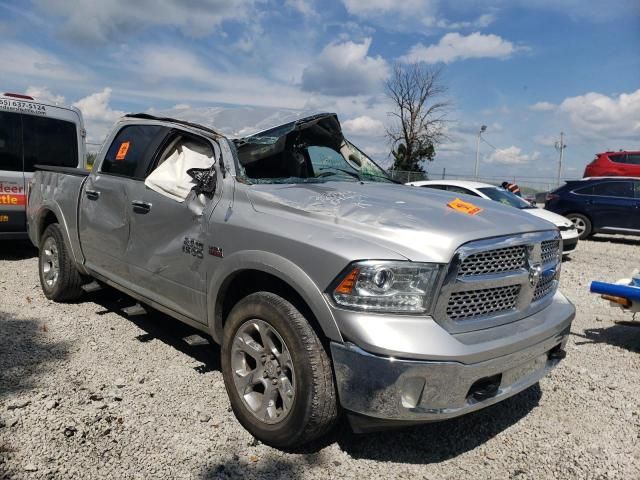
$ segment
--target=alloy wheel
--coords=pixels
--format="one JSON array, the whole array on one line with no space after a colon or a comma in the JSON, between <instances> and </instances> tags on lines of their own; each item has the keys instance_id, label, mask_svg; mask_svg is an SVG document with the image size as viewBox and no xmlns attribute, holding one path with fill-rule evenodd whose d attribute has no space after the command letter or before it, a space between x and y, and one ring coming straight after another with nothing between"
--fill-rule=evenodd
<instances>
[{"instance_id":1,"label":"alloy wheel","mask_svg":"<svg viewBox=\"0 0 640 480\"><path fill-rule=\"evenodd\" d=\"M268 424L278 423L285 419L291 411L295 398L295 374L291 355L288 348L280 335L271 325L261 319L251 319L242 324L235 335L231 350L231 363L235 387L244 404L253 415L261 421Z\"/></svg>"}]
</instances>

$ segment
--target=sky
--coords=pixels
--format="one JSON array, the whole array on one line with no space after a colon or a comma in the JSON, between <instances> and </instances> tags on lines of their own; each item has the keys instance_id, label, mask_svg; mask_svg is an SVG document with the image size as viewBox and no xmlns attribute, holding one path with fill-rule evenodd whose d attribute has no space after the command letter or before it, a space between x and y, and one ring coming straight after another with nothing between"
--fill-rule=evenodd
<instances>
[{"instance_id":1,"label":"sky","mask_svg":"<svg viewBox=\"0 0 640 480\"><path fill-rule=\"evenodd\" d=\"M0 0L0 87L1 91L26 93L45 100L74 105L82 109L90 143L100 143L114 122L126 112L199 112L223 131L238 135L298 112L337 112L347 136L381 164L390 165L389 145L384 133L393 107L384 94L384 84L395 65L419 63L432 68L442 67L442 79L452 106L448 118L446 142L436 147L436 159L425 166L432 176L473 174L479 126L487 125L480 147L480 176L544 182L557 175L558 152L554 146L562 130L565 134L563 178L581 177L585 166L599 151L640 148L640 2L636 0L489 0L213 0Z\"/></svg>"}]
</instances>

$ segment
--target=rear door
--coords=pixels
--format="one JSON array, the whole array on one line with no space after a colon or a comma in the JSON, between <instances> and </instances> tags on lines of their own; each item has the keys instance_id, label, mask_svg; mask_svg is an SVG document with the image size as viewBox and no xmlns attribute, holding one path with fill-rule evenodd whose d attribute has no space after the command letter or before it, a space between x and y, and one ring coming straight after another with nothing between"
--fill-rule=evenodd
<instances>
[{"instance_id":1,"label":"rear door","mask_svg":"<svg viewBox=\"0 0 640 480\"><path fill-rule=\"evenodd\" d=\"M0 111L0 238L10 233L24 233L26 229L26 217L25 213L26 203L25 180L23 168L22 132L21 115L16 113Z\"/></svg>"},{"instance_id":2,"label":"rear door","mask_svg":"<svg viewBox=\"0 0 640 480\"><path fill-rule=\"evenodd\" d=\"M595 228L600 229L628 229L633 228L636 209L635 208L636 201L634 197L634 183L631 181L607 181L594 184L588 200L589 208Z\"/></svg>"},{"instance_id":3,"label":"rear door","mask_svg":"<svg viewBox=\"0 0 640 480\"><path fill-rule=\"evenodd\" d=\"M126 254L130 233L132 209L132 192L136 191L137 185L143 181L148 164L158 148L168 129L158 125L125 125L113 137L102 162L89 176L81 194L79 218L81 245L89 268L129 288L130 274Z\"/></svg>"},{"instance_id":4,"label":"rear door","mask_svg":"<svg viewBox=\"0 0 640 480\"><path fill-rule=\"evenodd\" d=\"M634 184L635 202L633 211L631 215L630 224L630 228L635 230L640 231L640 180L637 180L632 183Z\"/></svg>"}]
</instances>

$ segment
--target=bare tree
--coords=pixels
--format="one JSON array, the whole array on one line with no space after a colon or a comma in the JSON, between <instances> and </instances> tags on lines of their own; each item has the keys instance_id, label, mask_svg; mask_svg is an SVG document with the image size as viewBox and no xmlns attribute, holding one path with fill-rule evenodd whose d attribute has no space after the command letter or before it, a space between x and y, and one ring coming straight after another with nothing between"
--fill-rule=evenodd
<instances>
[{"instance_id":1,"label":"bare tree","mask_svg":"<svg viewBox=\"0 0 640 480\"><path fill-rule=\"evenodd\" d=\"M389 113L394 119L385 131L392 145L394 159L394 169L424 172L422 162L433 160L436 146L446 139L445 125L447 121L446 117L452 105L446 99L447 88L441 81L442 68L431 68L421 64L397 64L390 79L386 83L385 93L393 103L395 110Z\"/></svg>"}]
</instances>

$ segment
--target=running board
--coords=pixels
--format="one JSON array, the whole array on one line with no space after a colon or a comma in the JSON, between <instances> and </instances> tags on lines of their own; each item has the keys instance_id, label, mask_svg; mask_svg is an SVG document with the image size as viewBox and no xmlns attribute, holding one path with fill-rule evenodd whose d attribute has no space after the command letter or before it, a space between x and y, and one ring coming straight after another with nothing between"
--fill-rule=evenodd
<instances>
[{"instance_id":1,"label":"running board","mask_svg":"<svg viewBox=\"0 0 640 480\"><path fill-rule=\"evenodd\" d=\"M84 292L89 293L95 292L103 289L104 287L102 284L94 280L94 281L91 282L82 286L81 288Z\"/></svg>"},{"instance_id":2,"label":"running board","mask_svg":"<svg viewBox=\"0 0 640 480\"><path fill-rule=\"evenodd\" d=\"M147 312L143 306L138 303L135 304L135 305L123 308L122 310L126 315L131 316L136 316L145 315L148 313Z\"/></svg>"}]
</instances>

